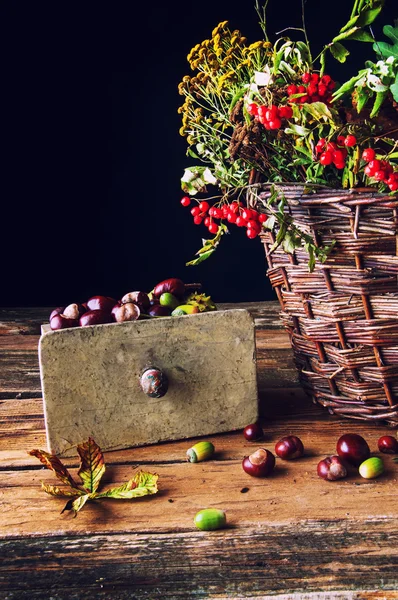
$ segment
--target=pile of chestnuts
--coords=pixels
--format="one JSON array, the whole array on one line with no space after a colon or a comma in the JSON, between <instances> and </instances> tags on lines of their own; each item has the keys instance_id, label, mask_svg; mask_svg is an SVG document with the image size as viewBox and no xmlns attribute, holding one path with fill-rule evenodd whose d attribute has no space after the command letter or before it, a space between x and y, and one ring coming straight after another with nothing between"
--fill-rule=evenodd
<instances>
[{"instance_id":1,"label":"pile of chestnuts","mask_svg":"<svg viewBox=\"0 0 398 600\"><path fill-rule=\"evenodd\" d=\"M119 300L106 296L94 296L84 303L75 303L56 308L51 312L49 320L51 329L56 330L77 327L82 327L117 322L135 321L139 319L172 316L180 316L217 309L210 297L199 293L200 284L185 284L182 280L175 278L169 278L156 285L152 292L133 291L126 294Z\"/></svg>"},{"instance_id":2,"label":"pile of chestnuts","mask_svg":"<svg viewBox=\"0 0 398 600\"><path fill-rule=\"evenodd\" d=\"M338 439L336 447L337 455L327 456L317 464L317 473L320 478L330 481L335 481L347 477L350 468L355 467L364 479L373 479L381 475L384 471L383 460L379 457L371 456L369 445L363 437L354 433L348 433L343 435ZM259 448L250 455L244 458L242 462L242 467L245 472L254 477L267 477L273 470L276 463L274 454L266 448ZM279 440L275 446L275 455L284 460L298 459L304 455L304 446L302 442L297 436L289 435ZM398 454L398 441L395 437L386 435L381 437L378 441L378 450L385 454ZM245 439L249 441L259 441L263 436L263 431L258 422L247 426L243 432Z\"/></svg>"}]
</instances>

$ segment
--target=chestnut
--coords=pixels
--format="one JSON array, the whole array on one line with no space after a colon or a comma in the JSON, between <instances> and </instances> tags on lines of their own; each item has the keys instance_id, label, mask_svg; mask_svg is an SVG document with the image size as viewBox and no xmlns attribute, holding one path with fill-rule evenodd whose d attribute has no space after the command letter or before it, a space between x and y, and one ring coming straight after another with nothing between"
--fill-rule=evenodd
<instances>
[{"instance_id":1,"label":"chestnut","mask_svg":"<svg viewBox=\"0 0 398 600\"><path fill-rule=\"evenodd\" d=\"M51 330L57 330L80 326L79 325L79 321L77 319L73 319L69 318L62 314L55 314L51 320L50 319L50 324Z\"/></svg>"},{"instance_id":2,"label":"chestnut","mask_svg":"<svg viewBox=\"0 0 398 600\"><path fill-rule=\"evenodd\" d=\"M264 434L261 425L258 423L254 423L248 425L244 428L243 433L244 436L247 441L256 441L262 438Z\"/></svg>"},{"instance_id":3,"label":"chestnut","mask_svg":"<svg viewBox=\"0 0 398 600\"><path fill-rule=\"evenodd\" d=\"M112 322L112 316L109 311L102 310L96 309L98 310L90 310L82 315L79 322L81 326L88 326L108 323Z\"/></svg>"},{"instance_id":4,"label":"chestnut","mask_svg":"<svg viewBox=\"0 0 398 600\"><path fill-rule=\"evenodd\" d=\"M121 302L123 304L130 302L134 302L136 304L141 308L145 310L150 307L150 301L148 295L144 292L138 291L130 292L126 294L122 297Z\"/></svg>"},{"instance_id":5,"label":"chestnut","mask_svg":"<svg viewBox=\"0 0 398 600\"><path fill-rule=\"evenodd\" d=\"M140 316L141 312L139 306L132 302L128 302L112 309L112 313L115 320L120 323L121 322L132 321L137 320Z\"/></svg>"},{"instance_id":6,"label":"chestnut","mask_svg":"<svg viewBox=\"0 0 398 600\"><path fill-rule=\"evenodd\" d=\"M87 302L87 306L89 311L95 310L107 311L109 314L116 303L116 300L110 297L104 296L92 296Z\"/></svg>"},{"instance_id":7,"label":"chestnut","mask_svg":"<svg viewBox=\"0 0 398 600\"><path fill-rule=\"evenodd\" d=\"M159 304L153 304L155 305L151 306L147 312L147 314L153 317L159 317L170 316L171 312L169 308L170 307L163 306Z\"/></svg>"},{"instance_id":8,"label":"chestnut","mask_svg":"<svg viewBox=\"0 0 398 600\"><path fill-rule=\"evenodd\" d=\"M69 318L78 320L87 310L82 304L72 303L65 308L63 312L64 315Z\"/></svg>"},{"instance_id":9,"label":"chestnut","mask_svg":"<svg viewBox=\"0 0 398 600\"><path fill-rule=\"evenodd\" d=\"M273 454L268 450L261 447L248 457L245 457L242 462L242 467L245 472L252 476L257 477L265 477L269 475L274 468L275 464L275 458Z\"/></svg>"},{"instance_id":10,"label":"chestnut","mask_svg":"<svg viewBox=\"0 0 398 600\"><path fill-rule=\"evenodd\" d=\"M185 290L185 285L182 280L175 278L170 278L161 282L156 285L153 291L153 296L158 299L163 293L168 292L179 298L183 297Z\"/></svg>"},{"instance_id":11,"label":"chestnut","mask_svg":"<svg viewBox=\"0 0 398 600\"><path fill-rule=\"evenodd\" d=\"M59 314L63 314L65 308L64 306L62 307L58 307L54 309L51 313L49 317L49 322L51 322L51 321L54 316Z\"/></svg>"},{"instance_id":12,"label":"chestnut","mask_svg":"<svg viewBox=\"0 0 398 600\"><path fill-rule=\"evenodd\" d=\"M297 458L302 457L304 453L304 447L302 442L297 436L292 435L281 438L275 446L275 452L277 456L285 460L289 460Z\"/></svg>"},{"instance_id":13,"label":"chestnut","mask_svg":"<svg viewBox=\"0 0 398 600\"><path fill-rule=\"evenodd\" d=\"M358 466L370 456L370 449L367 443L363 437L357 434L352 433L350 434L345 434L340 437L337 443L337 454L351 464L355 466Z\"/></svg>"},{"instance_id":14,"label":"chestnut","mask_svg":"<svg viewBox=\"0 0 398 600\"><path fill-rule=\"evenodd\" d=\"M112 307L111 314L114 320L116 320L115 317L115 312L122 306L122 302L121 301L117 301L113 308Z\"/></svg>"},{"instance_id":15,"label":"chestnut","mask_svg":"<svg viewBox=\"0 0 398 600\"><path fill-rule=\"evenodd\" d=\"M398 441L395 437L386 435L388 436L382 436L378 441L378 447L380 452L388 454L397 454L398 452Z\"/></svg>"},{"instance_id":16,"label":"chestnut","mask_svg":"<svg viewBox=\"0 0 398 600\"><path fill-rule=\"evenodd\" d=\"M319 477L326 480L333 481L347 477L347 470L343 462L339 456L333 455L335 456L329 456L319 462L317 468L317 473Z\"/></svg>"}]
</instances>

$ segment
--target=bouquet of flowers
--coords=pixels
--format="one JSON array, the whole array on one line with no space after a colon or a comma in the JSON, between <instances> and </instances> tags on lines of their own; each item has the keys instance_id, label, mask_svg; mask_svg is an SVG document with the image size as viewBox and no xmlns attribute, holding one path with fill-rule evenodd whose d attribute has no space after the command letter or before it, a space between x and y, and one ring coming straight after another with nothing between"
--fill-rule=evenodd
<instances>
[{"instance_id":1,"label":"bouquet of flowers","mask_svg":"<svg viewBox=\"0 0 398 600\"><path fill-rule=\"evenodd\" d=\"M179 111L182 115L181 135L186 136L189 155L199 163L186 169L181 180L185 194L180 203L190 208L195 224L203 224L214 237L205 241L191 265L201 262L212 254L230 225L245 227L248 238L256 238L265 228L276 232L275 248L281 244L286 252L302 247L309 253L311 270L316 260L325 261L333 245L318 247L311 236L296 225L286 214L283 185L303 185L308 192L326 188L339 190L368 189L388 195L398 192L398 23L384 26L385 42L375 39L370 26L382 11L384 0L355 0L348 21L317 56L313 56L303 20L302 27L291 28L301 32L303 39L295 42L284 35L272 43L267 34L266 4L262 7L257 0L256 8L264 38L249 44L238 30L231 31L226 20L213 29L211 37L196 45L188 55L188 61L194 74L183 77L178 90L185 100ZM347 81L338 85L327 72L326 66L329 59L345 62L349 53L347 42L372 43L375 56ZM270 184L266 212L257 211L255 200L260 184Z\"/></svg>"}]
</instances>

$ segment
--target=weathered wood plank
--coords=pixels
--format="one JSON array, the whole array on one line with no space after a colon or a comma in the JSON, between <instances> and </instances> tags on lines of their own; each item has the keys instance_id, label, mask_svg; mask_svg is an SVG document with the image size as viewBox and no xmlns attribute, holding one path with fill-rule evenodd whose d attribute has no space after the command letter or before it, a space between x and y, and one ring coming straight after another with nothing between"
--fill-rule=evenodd
<instances>
[{"instance_id":1,"label":"weathered wood plank","mask_svg":"<svg viewBox=\"0 0 398 600\"><path fill-rule=\"evenodd\" d=\"M215 460L194 464L184 462L185 447L181 442L170 454L164 453L160 459L159 446L152 446L152 461L147 463L142 451L129 450L129 464L114 465L108 468L103 483L120 483L130 478L135 468L149 469L159 474L160 494L145 501L123 502L105 501L99 505L88 505L76 519L69 519L68 515L59 516L64 500L50 497L40 490L41 481L50 484L56 482L54 474L46 469L3 470L0 482L0 509L2 516L0 527L0 537L24 535L54 535L59 529L76 533L89 530L93 533L124 531L153 531L191 529L193 516L200 509L209 506L219 507L227 511L230 524L234 526L310 519L321 519L332 516L337 519L396 518L398 513L396 498L398 467L392 456L384 455L385 473L376 480L363 480L354 468L347 479L331 483L317 478L316 467L320 459L335 451L336 438L331 433L323 445L309 429L300 433L307 453L304 458L294 461L283 461L278 458L274 474L265 480L250 477L241 469L241 460L258 445L248 445L242 436L236 435L234 445L221 451L222 441ZM278 437L272 434L261 445L272 450ZM374 431L372 436L366 436L373 450L379 436ZM111 453L105 453L106 463L112 463ZM41 465L32 458L32 464Z\"/></svg>"},{"instance_id":2,"label":"weathered wood plank","mask_svg":"<svg viewBox=\"0 0 398 600\"><path fill-rule=\"evenodd\" d=\"M90 598L120 600L144 598L155 600L162 598L177 599L216 599L271 598L275 594L299 594L335 590L379 590L378 600L384 597L384 590L396 590L398 583L397 575L398 557L395 551L398 541L397 521L393 519L383 518L357 523L345 520L308 520L298 529L295 523L262 523L257 527L234 528L221 532L204 533L187 531L183 533L170 532L150 537L144 533L132 534L128 531L96 536L81 534L74 536L60 532L52 538L8 539L1 544L0 592L6 600L34 600L49 596L53 599L84 600ZM367 596L357 595L358 600Z\"/></svg>"},{"instance_id":3,"label":"weathered wood plank","mask_svg":"<svg viewBox=\"0 0 398 600\"><path fill-rule=\"evenodd\" d=\"M265 391L260 397L260 408L263 415L262 421L265 434L263 443L270 448L284 435L295 434L318 447L320 456L335 453L335 442L347 428L347 420L332 416L326 411L311 402L300 388L294 388L287 390L276 389ZM20 402L13 400L0 401L0 469L8 469L32 467L39 468L39 463L27 455L27 451L36 448L46 449L42 399L38 398ZM183 461L188 446L186 441L182 441L107 453L107 462L114 464L123 464L150 463ZM217 448L217 460L236 460L249 453L255 445L245 441L241 432L211 436ZM352 420L349 424L349 430L365 436L371 444L372 451L377 449L377 439L386 433L386 428L372 423L364 423ZM77 465L77 460L72 458L64 461L69 465ZM194 437L188 445L193 445Z\"/></svg>"},{"instance_id":4,"label":"weathered wood plank","mask_svg":"<svg viewBox=\"0 0 398 600\"><path fill-rule=\"evenodd\" d=\"M0 307L0 335L39 335L41 324L47 322L50 314L54 307L15 307L11 308L5 307Z\"/></svg>"}]
</instances>

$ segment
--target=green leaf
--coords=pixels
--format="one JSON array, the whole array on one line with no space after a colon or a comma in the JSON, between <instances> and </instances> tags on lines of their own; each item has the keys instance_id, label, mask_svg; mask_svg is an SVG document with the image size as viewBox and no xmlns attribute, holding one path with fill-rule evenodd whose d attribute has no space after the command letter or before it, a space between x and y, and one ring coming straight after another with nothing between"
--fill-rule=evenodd
<instances>
[{"instance_id":1,"label":"green leaf","mask_svg":"<svg viewBox=\"0 0 398 600\"><path fill-rule=\"evenodd\" d=\"M398 73L397 73L394 84L393 84L390 86L390 90L392 94L395 101L398 102Z\"/></svg>"},{"instance_id":2,"label":"green leaf","mask_svg":"<svg viewBox=\"0 0 398 600\"><path fill-rule=\"evenodd\" d=\"M340 30L340 32L344 32L356 25L359 19L359 14L348 21L345 26L343 26Z\"/></svg>"},{"instance_id":3,"label":"green leaf","mask_svg":"<svg viewBox=\"0 0 398 600\"><path fill-rule=\"evenodd\" d=\"M199 264L208 258L215 252L216 248L212 248L212 249L206 251L202 253L196 258L186 263L186 266L195 266Z\"/></svg>"},{"instance_id":4,"label":"green leaf","mask_svg":"<svg viewBox=\"0 0 398 600\"><path fill-rule=\"evenodd\" d=\"M157 493L158 489L157 485L158 475L140 471L131 479L126 483L96 495L96 498L102 498L129 499L146 496L147 495L152 495Z\"/></svg>"},{"instance_id":5,"label":"green leaf","mask_svg":"<svg viewBox=\"0 0 398 600\"><path fill-rule=\"evenodd\" d=\"M74 516L78 515L77 514L83 507L90 498L90 494L86 494L77 498L72 502L71 507L71 508L74 512Z\"/></svg>"},{"instance_id":6,"label":"green leaf","mask_svg":"<svg viewBox=\"0 0 398 600\"><path fill-rule=\"evenodd\" d=\"M189 146L187 150L187 155L193 158L200 160L200 158L196 152L195 153L191 146Z\"/></svg>"},{"instance_id":7,"label":"green leaf","mask_svg":"<svg viewBox=\"0 0 398 600\"><path fill-rule=\"evenodd\" d=\"M237 103L240 99L245 93L246 92L246 88L242 88L236 92L231 101L229 109L229 112L231 112Z\"/></svg>"},{"instance_id":8,"label":"green leaf","mask_svg":"<svg viewBox=\"0 0 398 600\"><path fill-rule=\"evenodd\" d=\"M358 114L360 113L366 104L370 97L371 93L368 89L369 88L358 88L356 93L357 105L357 110Z\"/></svg>"},{"instance_id":9,"label":"green leaf","mask_svg":"<svg viewBox=\"0 0 398 600\"><path fill-rule=\"evenodd\" d=\"M96 492L102 477L105 471L104 457L100 448L92 438L89 438L87 442L77 446L78 453L81 459L81 463L78 474L82 481L84 488L91 493Z\"/></svg>"},{"instance_id":10,"label":"green leaf","mask_svg":"<svg viewBox=\"0 0 398 600\"><path fill-rule=\"evenodd\" d=\"M343 63L347 60L346 59L349 54L349 51L339 42L335 42L337 43L333 43L330 47L330 50L335 59L336 59L340 62Z\"/></svg>"},{"instance_id":11,"label":"green leaf","mask_svg":"<svg viewBox=\"0 0 398 600\"><path fill-rule=\"evenodd\" d=\"M380 13L383 7L384 0L379 3L374 3L379 5L374 8L361 12L358 19L357 24L362 27L372 24L377 17Z\"/></svg>"},{"instance_id":12,"label":"green leaf","mask_svg":"<svg viewBox=\"0 0 398 600\"><path fill-rule=\"evenodd\" d=\"M305 42L299 41L297 42L296 43L296 47L299 51L301 56L301 60L305 63L309 65L311 65L311 57L310 50L308 46Z\"/></svg>"},{"instance_id":13,"label":"green leaf","mask_svg":"<svg viewBox=\"0 0 398 600\"><path fill-rule=\"evenodd\" d=\"M393 43L392 45L385 42L374 42L373 49L377 54L381 54L384 58L388 58L391 56L398 59L398 27L395 23L395 26L387 25L383 28L383 32L386 36L390 38Z\"/></svg>"},{"instance_id":14,"label":"green leaf","mask_svg":"<svg viewBox=\"0 0 398 600\"><path fill-rule=\"evenodd\" d=\"M311 115L318 120L325 120L329 119L332 120L332 115L329 109L325 103L321 102L316 102L309 104L303 104L303 110Z\"/></svg>"},{"instance_id":15,"label":"green leaf","mask_svg":"<svg viewBox=\"0 0 398 600\"><path fill-rule=\"evenodd\" d=\"M357 32L358 32L359 28L357 27L353 27L348 30L342 33L341 33L334 38L333 37L332 43L335 43L339 41L340 40L349 38L351 36Z\"/></svg>"},{"instance_id":16,"label":"green leaf","mask_svg":"<svg viewBox=\"0 0 398 600\"><path fill-rule=\"evenodd\" d=\"M362 30L357 29L357 31L351 34L350 33L349 39L359 41L371 43L375 41L373 37L369 32Z\"/></svg>"},{"instance_id":17,"label":"green leaf","mask_svg":"<svg viewBox=\"0 0 398 600\"><path fill-rule=\"evenodd\" d=\"M369 70L365 69L360 71L357 75L353 77L342 85L339 89L334 92L333 97L335 100L347 93L350 93L354 88L357 82L359 82L364 76L367 72Z\"/></svg>"},{"instance_id":18,"label":"green leaf","mask_svg":"<svg viewBox=\"0 0 398 600\"><path fill-rule=\"evenodd\" d=\"M372 110L370 114L370 118L371 118L375 117L378 113L386 97L387 97L388 91L381 91L376 93L376 96L375 101L373 105Z\"/></svg>"}]
</instances>

